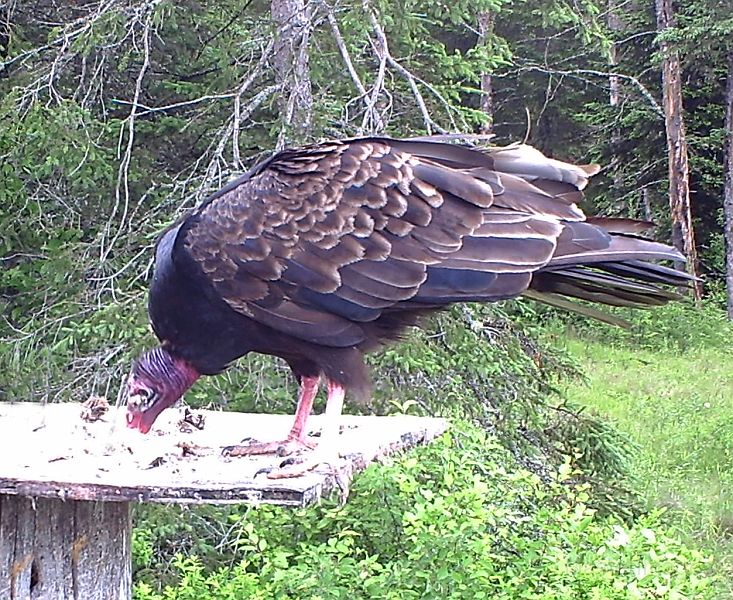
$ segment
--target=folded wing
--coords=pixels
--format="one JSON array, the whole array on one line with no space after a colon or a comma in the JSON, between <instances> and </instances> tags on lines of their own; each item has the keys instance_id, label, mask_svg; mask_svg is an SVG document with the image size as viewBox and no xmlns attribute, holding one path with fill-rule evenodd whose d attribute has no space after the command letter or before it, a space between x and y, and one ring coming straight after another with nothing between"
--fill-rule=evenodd
<instances>
[{"instance_id":1,"label":"folded wing","mask_svg":"<svg viewBox=\"0 0 733 600\"><path fill-rule=\"evenodd\" d=\"M272 328L304 340L336 347L362 344L367 326L389 313L439 307L458 301L494 301L524 294L552 304L567 296L613 305L656 304L675 296L658 285L678 285L686 277L646 261L665 259L682 259L671 247L638 238L645 225L633 221L589 220L577 206L589 177L599 169L596 165L578 166L547 158L527 145L482 150L431 140L393 140L385 138L365 138L320 144L279 153L209 199L185 221L175 242L179 260L193 260L218 295L234 310Z\"/></svg>"}]
</instances>

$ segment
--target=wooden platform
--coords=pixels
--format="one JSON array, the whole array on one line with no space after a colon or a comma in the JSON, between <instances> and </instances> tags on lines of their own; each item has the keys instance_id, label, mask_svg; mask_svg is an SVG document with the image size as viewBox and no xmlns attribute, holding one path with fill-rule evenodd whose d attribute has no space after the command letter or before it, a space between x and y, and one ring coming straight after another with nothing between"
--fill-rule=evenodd
<instances>
[{"instance_id":1,"label":"wooden platform","mask_svg":"<svg viewBox=\"0 0 733 600\"><path fill-rule=\"evenodd\" d=\"M303 506L316 502L331 488L347 489L353 474L378 458L429 441L447 429L446 420L414 417L344 417L338 449L341 457L309 474L293 479L272 480L256 473L261 469L279 464L284 459L274 456L231 458L222 456L221 448L250 437L264 441L282 439L291 427L292 416L200 411L204 426L195 418L184 422L182 410L166 410L148 436L126 429L123 410L112 410L100 420L91 423L82 421L80 404L41 405L0 403L0 599L33 600L127 600L131 597L130 502L221 503L247 502ZM318 432L320 417L314 416L309 424L312 433Z\"/></svg>"},{"instance_id":2,"label":"wooden platform","mask_svg":"<svg viewBox=\"0 0 733 600\"><path fill-rule=\"evenodd\" d=\"M326 466L304 476L288 480L272 480L254 474L262 468L279 464L284 459L276 456L224 458L220 448L249 437L265 441L284 438L292 423L292 416L198 411L204 418L203 428L199 430L188 424L179 425L184 412L172 408L161 415L152 431L146 435L126 429L123 411L113 409L98 421L89 424L80 418L80 406L76 404L0 404L0 494L84 500L198 503L257 502L302 506L315 502L336 483L333 474L357 471L376 458L429 441L446 430L446 420L405 416L383 417L344 417L339 450L342 457L340 464ZM312 433L318 430L319 415L314 415L308 423Z\"/></svg>"}]
</instances>

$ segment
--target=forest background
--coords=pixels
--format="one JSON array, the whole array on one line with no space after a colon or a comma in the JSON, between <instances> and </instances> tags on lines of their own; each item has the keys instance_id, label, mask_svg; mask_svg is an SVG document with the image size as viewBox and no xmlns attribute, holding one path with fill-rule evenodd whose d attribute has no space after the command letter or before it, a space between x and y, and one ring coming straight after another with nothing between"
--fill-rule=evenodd
<instances>
[{"instance_id":1,"label":"forest background","mask_svg":"<svg viewBox=\"0 0 733 600\"><path fill-rule=\"evenodd\" d=\"M28 2L0 1L0 400L83 401L92 393L115 399L132 357L152 342L144 306L155 238L173 219L278 147L325 138L379 134L400 136L450 132L491 133L498 144L526 141L554 158L604 165L587 190L586 212L653 220L657 239L673 241L688 257L688 268L703 276L697 302L635 317L631 333L611 331L519 301L490 309L466 306L429 324L428 333L375 359L385 380L378 382L373 411L439 413L467 420L448 441L422 453L422 466L408 460L364 477L360 499L346 508L324 507L319 517L267 511L197 514L183 527L170 512L140 512L136 542L138 597L227 597L220 587L237 581L255 597L339 597L340 584L358 578L368 598L378 589L400 589L400 597L443 596L440 585L464 573L466 589L519 598L515 570L522 570L534 585L524 597L542 597L537 590L604 590L600 597L636 597L634 589L653 590L657 597L715 597L732 562L727 546L731 502L720 494L727 478L729 393L726 314L733 316L733 18L726 0L633 0L409 2L298 0ZM293 391L280 364L255 356L222 376L200 383L190 395L193 403L247 410L289 410ZM684 467L646 468L671 435L698 445L700 430L688 431L698 404L710 403L720 419L706 417L711 428L705 456L678 448ZM609 387L630 376L640 356L648 375L649 422L626 417L640 414L631 390L618 391L619 405L609 404ZM676 472L684 488L694 470L713 494L671 499L654 484ZM377 533L388 547L376 548L367 517L387 497L395 538ZM670 364L700 372L718 365L715 383L681 382L664 392ZM427 478L443 481L449 509L418 493L426 513L406 509ZM474 552L497 571L445 572L434 566ZM659 414L677 414L681 405L690 411L665 433ZM466 549L452 538L471 523L474 545ZM465 481L456 466L468 455L479 465ZM452 541L422 560L437 536L430 524ZM591 385L566 383L589 365ZM304 529L285 540L264 535L297 527ZM601 548L618 568L598 563ZM515 518L528 529L497 525ZM727 557L711 568L710 552ZM411 555L398 538L424 553ZM323 578L306 590L313 572ZM581 404L596 405L597 412L579 410ZM547 547L561 548L563 563ZM458 523L444 520L458 510Z\"/></svg>"}]
</instances>

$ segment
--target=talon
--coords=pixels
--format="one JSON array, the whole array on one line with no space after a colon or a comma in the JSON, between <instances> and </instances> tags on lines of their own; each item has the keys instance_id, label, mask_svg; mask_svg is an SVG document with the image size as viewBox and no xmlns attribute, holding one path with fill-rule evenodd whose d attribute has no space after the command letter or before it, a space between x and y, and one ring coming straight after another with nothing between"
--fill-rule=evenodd
<instances>
[{"instance_id":1,"label":"talon","mask_svg":"<svg viewBox=\"0 0 733 600\"><path fill-rule=\"evenodd\" d=\"M280 457L284 457L289 455L293 453L293 449L289 448L285 445L283 444L278 447L275 453L276 455Z\"/></svg>"},{"instance_id":2,"label":"talon","mask_svg":"<svg viewBox=\"0 0 733 600\"><path fill-rule=\"evenodd\" d=\"M281 462L278 467L267 469L267 477L270 479L276 479L295 478L306 474L320 467L327 467L329 473L335 477L340 477L339 473L341 458L338 454L322 453L317 452L314 454L310 454L302 456L295 456L289 457ZM343 489L343 487L337 478L337 485Z\"/></svg>"},{"instance_id":3,"label":"talon","mask_svg":"<svg viewBox=\"0 0 733 600\"><path fill-rule=\"evenodd\" d=\"M238 445L231 445L224 447L221 451L221 455L227 457L234 457L243 455L242 451L245 447Z\"/></svg>"},{"instance_id":4,"label":"talon","mask_svg":"<svg viewBox=\"0 0 733 600\"><path fill-rule=\"evenodd\" d=\"M275 468L270 466L271 467L263 467L257 470L252 478L255 479L260 475L264 474L268 474Z\"/></svg>"},{"instance_id":5,"label":"talon","mask_svg":"<svg viewBox=\"0 0 733 600\"><path fill-rule=\"evenodd\" d=\"M302 439L289 436L286 440L267 442L260 442L246 437L243 442L249 441L249 443L223 447L221 455L229 457L234 457L260 455L264 455L268 454L280 457L284 457L307 450L311 450L316 446L313 442L307 439Z\"/></svg>"}]
</instances>

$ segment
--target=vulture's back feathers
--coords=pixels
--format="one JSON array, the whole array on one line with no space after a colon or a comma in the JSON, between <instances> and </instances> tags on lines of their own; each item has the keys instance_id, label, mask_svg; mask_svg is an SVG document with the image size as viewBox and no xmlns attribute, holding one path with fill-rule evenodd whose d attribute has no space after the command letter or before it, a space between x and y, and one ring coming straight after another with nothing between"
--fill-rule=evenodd
<instances>
[{"instance_id":1,"label":"vulture's back feathers","mask_svg":"<svg viewBox=\"0 0 733 600\"><path fill-rule=\"evenodd\" d=\"M577 205L589 177L598 171L597 165L576 166L546 157L527 145L479 150L431 139L397 140L378 137L329 142L280 152L213 196L184 220L177 233L171 256L179 265L185 264L208 289L207 296L219 298L235 314L295 340L331 347L372 347L384 337L394 337L401 324L414 321L413 315L461 301L492 301L524 295L568 308L566 297L622 306L655 305L677 296L659 285L682 285L690 278L678 272L646 262L652 260L682 260L681 254L669 246L638 238L649 224L623 219L587 219Z\"/></svg>"}]
</instances>

